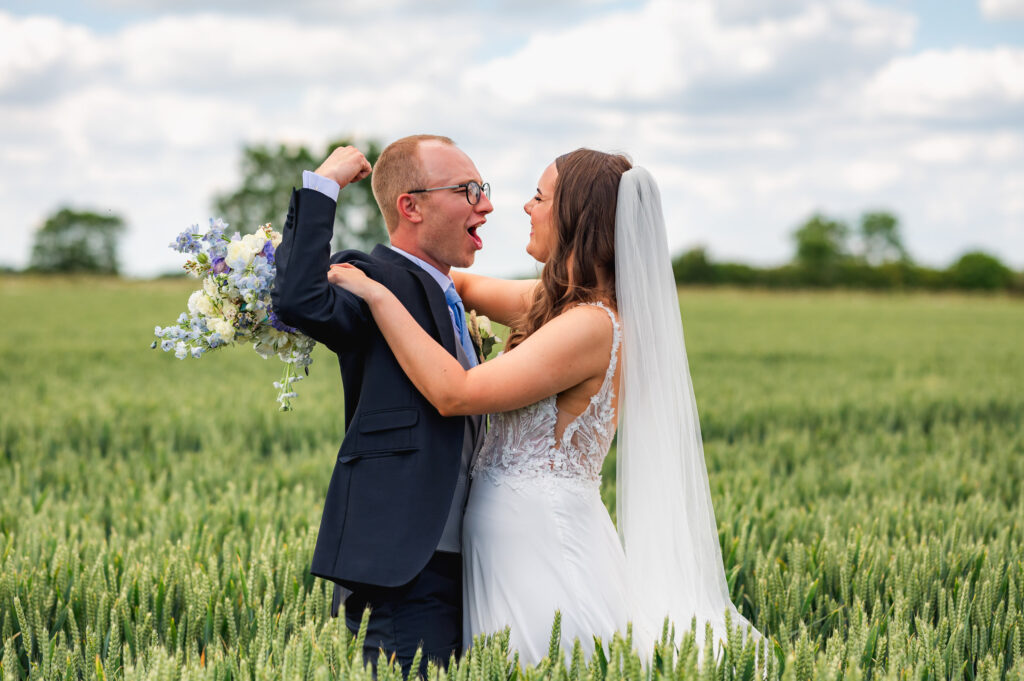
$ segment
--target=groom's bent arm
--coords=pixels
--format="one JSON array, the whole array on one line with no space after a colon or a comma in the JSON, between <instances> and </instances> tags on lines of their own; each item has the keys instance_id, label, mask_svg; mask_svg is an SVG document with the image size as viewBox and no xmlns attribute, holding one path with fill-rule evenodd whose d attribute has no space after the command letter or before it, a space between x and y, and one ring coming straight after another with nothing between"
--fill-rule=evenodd
<instances>
[{"instance_id":1,"label":"groom's bent arm","mask_svg":"<svg viewBox=\"0 0 1024 681\"><path fill-rule=\"evenodd\" d=\"M359 298L329 283L326 276L330 261L330 243L332 239L336 202L322 193L311 189L293 191L281 242L275 254L277 272L271 296L275 312L282 322L295 327L335 351L350 347L360 341L370 320L369 310Z\"/></svg>"}]
</instances>

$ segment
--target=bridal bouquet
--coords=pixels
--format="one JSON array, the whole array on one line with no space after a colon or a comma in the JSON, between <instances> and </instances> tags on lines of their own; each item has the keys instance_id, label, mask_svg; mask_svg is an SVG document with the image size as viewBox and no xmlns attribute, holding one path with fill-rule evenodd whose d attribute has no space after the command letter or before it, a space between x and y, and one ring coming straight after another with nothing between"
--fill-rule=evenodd
<instances>
[{"instance_id":1,"label":"bridal bouquet","mask_svg":"<svg viewBox=\"0 0 1024 681\"><path fill-rule=\"evenodd\" d=\"M285 363L284 376L273 385L279 392L277 399L283 412L291 409L290 399L297 396L291 384L303 378L297 369L302 368L307 375L315 341L277 319L271 305L270 293L276 272L274 256L282 236L271 229L269 224L259 227L255 233L242 236L236 232L229 238L223 234L227 226L221 219L211 219L209 229L201 234L197 225L181 233L169 247L190 256L183 268L202 281L202 287L191 294L187 302L188 311L181 313L174 325L154 328L157 339L150 347L174 352L178 359L201 357L205 352L225 346L251 342L257 353L265 359L275 354Z\"/></svg>"}]
</instances>

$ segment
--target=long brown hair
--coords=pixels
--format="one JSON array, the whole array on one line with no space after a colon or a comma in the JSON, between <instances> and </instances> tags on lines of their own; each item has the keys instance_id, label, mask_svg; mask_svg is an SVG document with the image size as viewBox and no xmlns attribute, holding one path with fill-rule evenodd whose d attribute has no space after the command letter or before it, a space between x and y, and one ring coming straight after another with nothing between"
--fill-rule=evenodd
<instances>
[{"instance_id":1,"label":"long brown hair","mask_svg":"<svg viewBox=\"0 0 1024 681\"><path fill-rule=\"evenodd\" d=\"M602 299L615 305L614 231L617 196L620 177L633 166L627 157L581 148L557 158L555 162L557 174L552 213L556 242L542 272L538 289L531 306L507 341L506 347L509 351L546 323L576 303Z\"/></svg>"}]
</instances>

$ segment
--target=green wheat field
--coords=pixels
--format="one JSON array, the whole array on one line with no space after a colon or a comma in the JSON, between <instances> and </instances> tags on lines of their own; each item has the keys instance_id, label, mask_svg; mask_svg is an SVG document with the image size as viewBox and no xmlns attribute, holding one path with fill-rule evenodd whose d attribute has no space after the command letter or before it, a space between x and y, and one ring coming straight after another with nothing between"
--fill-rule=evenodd
<instances>
[{"instance_id":1,"label":"green wheat field","mask_svg":"<svg viewBox=\"0 0 1024 681\"><path fill-rule=\"evenodd\" d=\"M1001 297L682 290L680 298L722 548L734 601L769 640L758 649L735 636L726 647L710 652L703 632L678 622L680 646L660 645L651 659L634 655L627 637L553 653L536 668L520 666L502 634L480 642L445 672L431 665L430 676L452 681L638 681L642 679L1022 679L1024 666L1024 300ZM0 279L0 368L4 406L0 414L0 679L370 679L356 652L361 644L329 615L329 588L308 573L323 498L344 428L337 364L321 347L290 413L277 412L273 384L282 366L241 347L186 362L149 348L154 325L167 325L182 311L193 281ZM605 499L614 510L614 455L606 466ZM379 679L397 681L401 673L383 664Z\"/></svg>"}]
</instances>

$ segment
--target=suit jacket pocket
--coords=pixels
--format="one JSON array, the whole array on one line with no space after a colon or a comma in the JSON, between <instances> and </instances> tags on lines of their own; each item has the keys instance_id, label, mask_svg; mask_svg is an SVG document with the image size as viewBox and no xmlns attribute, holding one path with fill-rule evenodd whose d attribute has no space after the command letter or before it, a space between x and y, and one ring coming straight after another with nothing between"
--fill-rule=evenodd
<instances>
[{"instance_id":1,"label":"suit jacket pocket","mask_svg":"<svg viewBox=\"0 0 1024 681\"><path fill-rule=\"evenodd\" d=\"M338 460L342 462L347 462L355 459L404 453L417 449L414 436L420 413L414 408L396 408L362 413L356 423L355 428L346 439ZM354 438L354 442L348 443L348 438Z\"/></svg>"}]
</instances>

